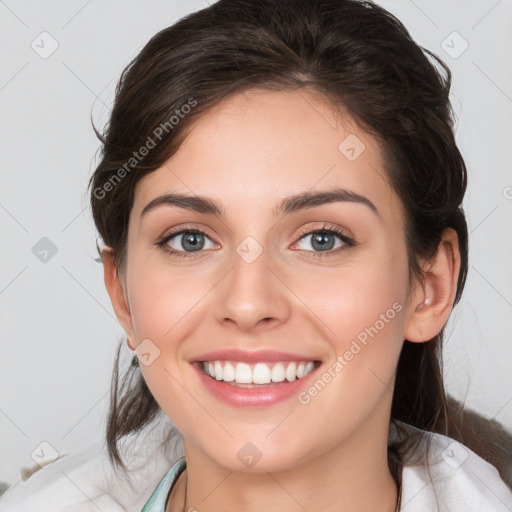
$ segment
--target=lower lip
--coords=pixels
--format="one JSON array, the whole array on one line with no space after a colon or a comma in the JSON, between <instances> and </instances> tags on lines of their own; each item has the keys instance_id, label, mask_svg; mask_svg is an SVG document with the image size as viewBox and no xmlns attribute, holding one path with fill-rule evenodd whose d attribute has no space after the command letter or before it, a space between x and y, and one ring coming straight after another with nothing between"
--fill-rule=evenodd
<instances>
[{"instance_id":1,"label":"lower lip","mask_svg":"<svg viewBox=\"0 0 512 512\"><path fill-rule=\"evenodd\" d=\"M269 406L286 400L293 396L297 396L301 392L311 379L311 375L315 375L320 365L316 366L311 372L302 378L290 381L252 388L233 386L223 381L219 381L208 376L202 371L201 367L202 363L195 362L192 365L198 373L200 378L208 390L216 397L224 402L237 407L248 407Z\"/></svg>"}]
</instances>

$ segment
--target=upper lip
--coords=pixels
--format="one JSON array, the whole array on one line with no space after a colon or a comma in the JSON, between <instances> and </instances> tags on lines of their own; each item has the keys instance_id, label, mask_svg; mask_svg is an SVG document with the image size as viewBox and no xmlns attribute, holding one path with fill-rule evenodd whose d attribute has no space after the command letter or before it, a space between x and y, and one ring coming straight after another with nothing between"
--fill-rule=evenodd
<instances>
[{"instance_id":1,"label":"upper lip","mask_svg":"<svg viewBox=\"0 0 512 512\"><path fill-rule=\"evenodd\" d=\"M191 359L190 362L194 362L215 361L219 360L243 362L249 363L262 362L296 361L318 361L317 357L271 350L261 350L249 351L237 349L225 349L213 351L199 355Z\"/></svg>"}]
</instances>

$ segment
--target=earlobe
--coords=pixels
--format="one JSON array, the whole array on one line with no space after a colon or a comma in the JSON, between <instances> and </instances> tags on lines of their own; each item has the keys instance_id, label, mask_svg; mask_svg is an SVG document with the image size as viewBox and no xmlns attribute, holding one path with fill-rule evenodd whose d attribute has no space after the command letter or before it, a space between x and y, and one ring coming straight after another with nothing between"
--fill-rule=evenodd
<instances>
[{"instance_id":1,"label":"earlobe","mask_svg":"<svg viewBox=\"0 0 512 512\"><path fill-rule=\"evenodd\" d=\"M128 344L134 351L133 344L134 334L130 308L122 285L119 279L113 250L109 247L102 249L102 258L104 269L104 279L106 288L111 300L112 305L117 318L127 334L128 340Z\"/></svg>"},{"instance_id":2,"label":"earlobe","mask_svg":"<svg viewBox=\"0 0 512 512\"><path fill-rule=\"evenodd\" d=\"M456 291L460 266L460 255L458 247L458 238L456 232L451 228L447 228L444 232L436 253L432 261L426 263L424 267L424 276L423 285L417 288L410 303L410 309L406 323L404 335L406 339L412 342L424 342L432 339L442 330L448 319L452 309Z\"/></svg>"}]
</instances>

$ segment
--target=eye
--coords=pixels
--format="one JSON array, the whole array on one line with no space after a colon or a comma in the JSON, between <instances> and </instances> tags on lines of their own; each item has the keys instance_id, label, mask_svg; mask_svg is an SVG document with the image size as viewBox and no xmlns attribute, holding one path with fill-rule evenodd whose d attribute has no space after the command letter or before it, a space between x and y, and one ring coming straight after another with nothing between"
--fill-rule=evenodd
<instances>
[{"instance_id":1,"label":"eye","mask_svg":"<svg viewBox=\"0 0 512 512\"><path fill-rule=\"evenodd\" d=\"M299 248L308 252L313 252L315 257L324 257L333 255L349 247L356 245L355 241L350 237L337 228L333 227L329 228L323 227L319 229L301 232L299 242L305 242L304 245L309 245L313 247L312 251L299 246ZM339 242L336 246L336 238Z\"/></svg>"},{"instance_id":2,"label":"eye","mask_svg":"<svg viewBox=\"0 0 512 512\"><path fill-rule=\"evenodd\" d=\"M196 228L187 228L176 232L168 234L156 243L156 244L165 251L171 254L182 257L186 257L194 253L200 252L204 249L214 248L215 244L207 235L204 231ZM207 246L209 241L211 245L210 247Z\"/></svg>"},{"instance_id":3,"label":"eye","mask_svg":"<svg viewBox=\"0 0 512 512\"><path fill-rule=\"evenodd\" d=\"M203 230L196 228L185 228L166 235L156 242L156 245L169 254L181 257L190 257L199 258L204 249L210 249L215 248L215 244ZM300 233L298 243L304 242L311 237L309 242L313 248L313 250L306 249L301 246L300 249L309 253L313 253L313 257L323 257L330 256L350 247L356 245L356 241L334 226L329 228L324 226L315 230L305 230ZM339 241L337 246L335 238Z\"/></svg>"}]
</instances>

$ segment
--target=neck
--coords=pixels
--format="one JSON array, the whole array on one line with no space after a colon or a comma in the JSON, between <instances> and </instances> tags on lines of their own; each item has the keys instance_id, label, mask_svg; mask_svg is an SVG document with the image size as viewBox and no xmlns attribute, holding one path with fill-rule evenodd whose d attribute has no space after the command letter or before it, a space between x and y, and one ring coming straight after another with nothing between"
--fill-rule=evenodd
<instances>
[{"instance_id":1,"label":"neck","mask_svg":"<svg viewBox=\"0 0 512 512\"><path fill-rule=\"evenodd\" d=\"M199 511L204 512L218 512L228 510L243 510L247 512L293 512L316 511L329 512L371 510L375 512L395 512L397 500L397 487L388 467L387 452L387 442L388 430L369 424L361 427L348 439L324 453L285 471L273 472L235 472L221 466L196 447L185 444L187 467L174 486L165 512Z\"/></svg>"}]
</instances>

